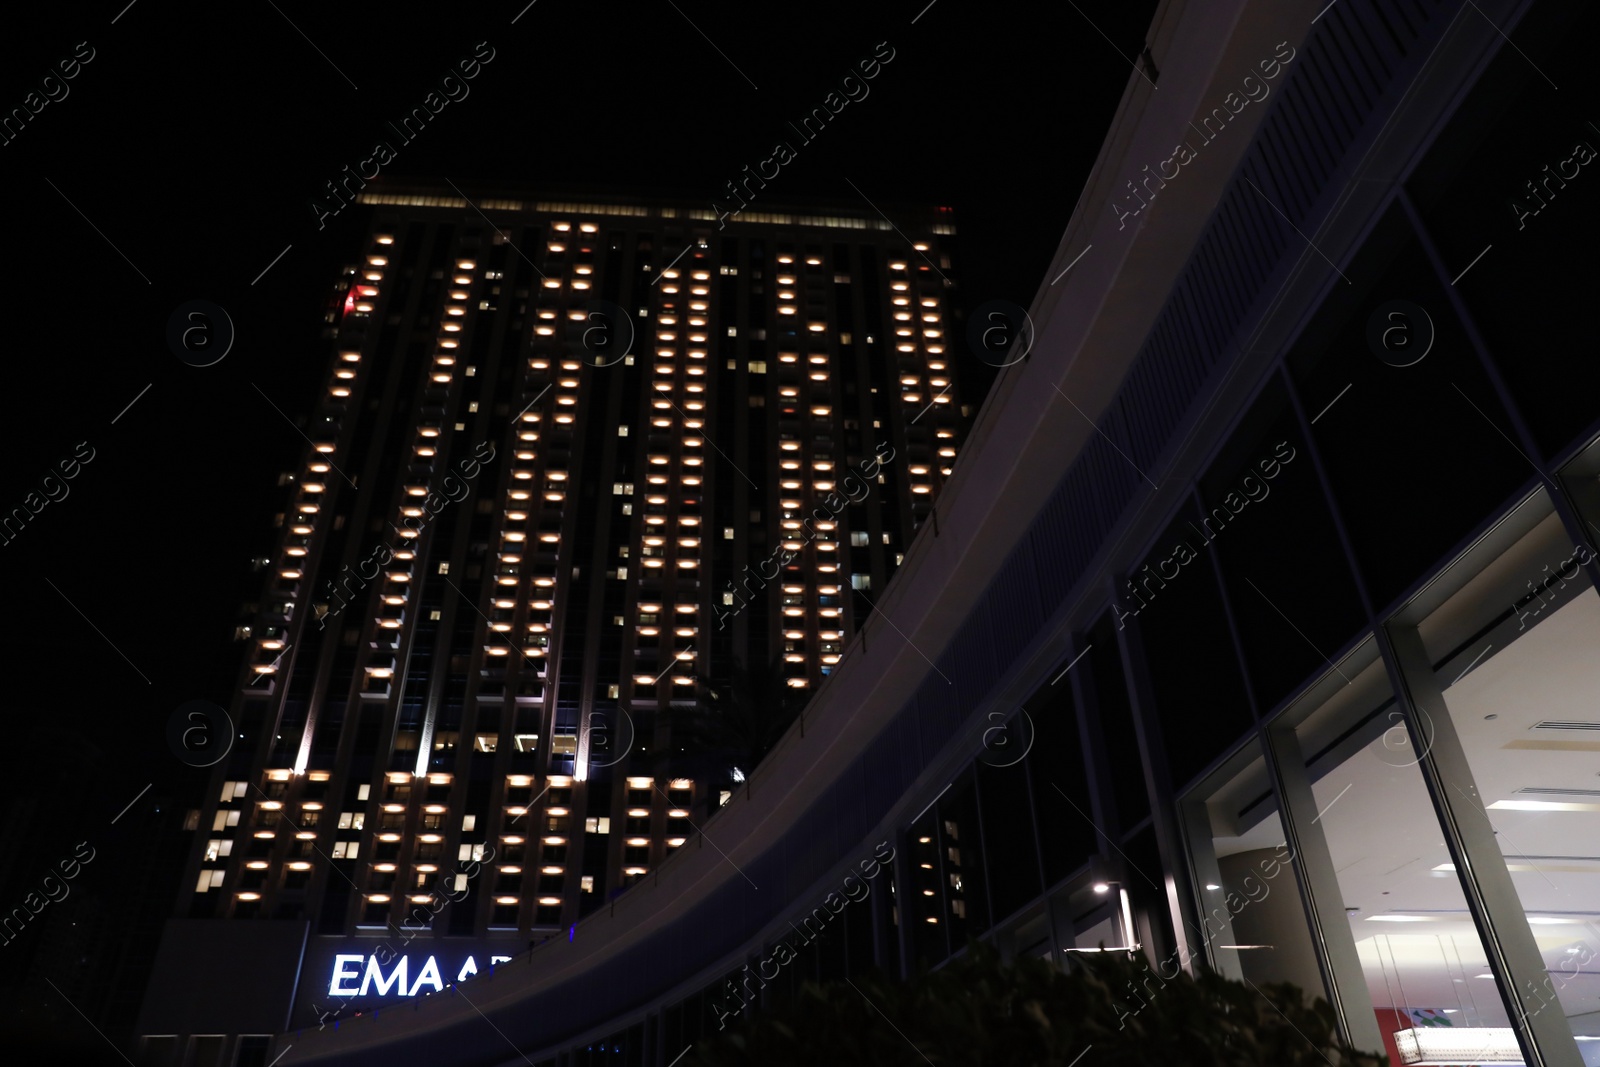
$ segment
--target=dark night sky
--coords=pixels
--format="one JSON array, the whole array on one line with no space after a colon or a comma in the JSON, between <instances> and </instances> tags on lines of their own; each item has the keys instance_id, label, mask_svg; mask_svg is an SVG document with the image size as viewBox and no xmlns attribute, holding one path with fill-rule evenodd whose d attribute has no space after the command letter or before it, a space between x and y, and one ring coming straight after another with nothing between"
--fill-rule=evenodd
<instances>
[{"instance_id":1,"label":"dark night sky","mask_svg":"<svg viewBox=\"0 0 1600 1067\"><path fill-rule=\"evenodd\" d=\"M320 232L308 203L341 168L367 157L386 120L413 106L481 40L496 51L463 100L450 104L385 170L385 177L448 177L463 189L513 184L560 193L594 189L710 200L782 138L799 150L765 194L775 201L820 198L860 206L850 181L875 202L952 205L956 211L959 297L969 308L994 297L1029 305L1099 149L1155 10L1154 0L1081 0L1078 7L1023 0L774 5L645 0L628 4L538 0L511 25L526 0L470 5L334 5L284 0L106 2L48 5L0 37L0 110L9 111L84 40L95 56L0 154L8 196L9 338L0 511L19 505L34 483L87 439L96 457L0 554L8 605L6 707L16 745L5 799L24 789L82 806L51 828L76 841L104 824L148 782L175 796L196 795L208 772L186 769L166 750L165 722L176 705L199 696L227 705L240 649L229 640L239 604L259 589L247 559L270 546L270 519L284 502L275 475L297 463L305 442L261 392L293 419L304 415L327 363L318 321L328 286L364 231L365 218L347 209ZM200 297L226 307L239 333L229 356L209 369L182 365L165 346L166 321L176 305ZM884 40L896 57L812 144L800 146L786 124L811 109ZM75 765L86 739L105 755L92 776ZM250 283L288 244L293 246L255 286ZM34 862L25 855L0 857L6 867Z\"/></svg>"}]
</instances>

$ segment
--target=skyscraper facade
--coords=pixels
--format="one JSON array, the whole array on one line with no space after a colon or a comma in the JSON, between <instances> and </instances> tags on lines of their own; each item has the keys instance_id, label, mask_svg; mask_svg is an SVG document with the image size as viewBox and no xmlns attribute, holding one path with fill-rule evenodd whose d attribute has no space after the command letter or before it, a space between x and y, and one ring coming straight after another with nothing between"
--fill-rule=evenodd
<instances>
[{"instance_id":1,"label":"skyscraper facade","mask_svg":"<svg viewBox=\"0 0 1600 1067\"><path fill-rule=\"evenodd\" d=\"M328 304L329 373L308 423L304 466L280 477L287 496L262 598L237 632L248 648L231 714L238 735L210 790L179 913L189 918L301 920L316 938L400 928L513 942L566 927L651 871L729 791L838 660L951 473L964 419L948 352L952 289L948 209L903 215L746 212L720 224L713 209L632 202L549 202L422 187L362 192L373 221L359 258L336 282Z\"/></svg>"},{"instance_id":2,"label":"skyscraper facade","mask_svg":"<svg viewBox=\"0 0 1600 1067\"><path fill-rule=\"evenodd\" d=\"M1597 155L1576 102L1596 97L1586 51L1600 29L1600 9L1545 0L1345 0L1318 10L1255 0L1165 1L1072 220L1030 306L1038 344L996 381L927 534L804 716L756 772L752 801L726 805L636 892L488 977L441 953L349 955L300 971L327 992L404 987L407 1000L342 1026L282 1033L262 1050L303 1064L388 1065L402 1059L488 1067L663 1067L692 1062L696 1042L798 995L800 983L937 969L976 939L1068 968L1085 953L1121 952L1149 967L1147 983L1117 1007L1121 1026L1182 971L1261 987L1287 981L1320 998L1343 1040L1399 1063L1599 1063L1593 849L1600 609L1600 367L1584 359L1592 275L1562 269L1600 228L1579 169ZM893 1028L887 1014L870 1022L893 1055L930 1055L944 1029ZM1127 191L1162 158L1169 166L1130 227ZM817 1027L794 1041L817 1051Z\"/></svg>"}]
</instances>

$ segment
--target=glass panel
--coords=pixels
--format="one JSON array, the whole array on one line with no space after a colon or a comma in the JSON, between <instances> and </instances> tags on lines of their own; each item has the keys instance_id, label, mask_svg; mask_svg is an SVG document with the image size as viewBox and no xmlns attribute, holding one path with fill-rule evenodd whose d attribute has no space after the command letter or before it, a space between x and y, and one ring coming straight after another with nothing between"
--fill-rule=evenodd
<instances>
[{"instance_id":1,"label":"glass panel","mask_svg":"<svg viewBox=\"0 0 1600 1067\"><path fill-rule=\"evenodd\" d=\"M990 921L984 874L983 843L981 837L973 776L969 773L957 781L936 806L939 817L937 839L940 843L943 868L942 890L945 902L945 922L949 925L950 949L953 953L964 948L968 938L980 936L990 928Z\"/></svg>"},{"instance_id":2,"label":"glass panel","mask_svg":"<svg viewBox=\"0 0 1600 1067\"><path fill-rule=\"evenodd\" d=\"M239 1047L234 1067L268 1067L267 1055L271 1042L271 1037L258 1035L244 1035L239 1038Z\"/></svg>"},{"instance_id":3,"label":"glass panel","mask_svg":"<svg viewBox=\"0 0 1600 1067\"><path fill-rule=\"evenodd\" d=\"M986 748L978 763L977 770L982 806L983 833L988 879L996 917L1002 921L1038 897L1043 891L1034 834L1033 810L1029 798L1027 760L1018 759L1028 738L1019 724L1006 748ZM1057 796L1054 808L1059 807L1061 799ZM1020 723L1020 714L1012 722Z\"/></svg>"},{"instance_id":4,"label":"glass panel","mask_svg":"<svg viewBox=\"0 0 1600 1067\"><path fill-rule=\"evenodd\" d=\"M1331 490L1340 510L1375 607L1387 605L1533 476L1526 459L1506 443L1511 424L1432 266L1398 205L1389 208L1345 271L1351 284L1336 281L1287 358ZM1385 305L1400 299L1424 309L1436 334L1426 357L1408 366L1389 365L1369 343L1369 325L1384 322ZM1396 530L1395 517L1405 515L1405 529Z\"/></svg>"},{"instance_id":5,"label":"glass panel","mask_svg":"<svg viewBox=\"0 0 1600 1067\"><path fill-rule=\"evenodd\" d=\"M1338 699L1338 716L1316 715L1298 729L1317 812L1314 823L1324 834L1366 986L1388 1054L1394 1063L1402 1063L1395 1034L1417 1027L1485 1027L1503 1030L1500 1039L1514 1041L1510 1023L1440 831L1433 806L1417 764L1419 758L1399 718L1381 663L1374 663L1359 674L1349 665L1350 680Z\"/></svg>"},{"instance_id":6,"label":"glass panel","mask_svg":"<svg viewBox=\"0 0 1600 1067\"><path fill-rule=\"evenodd\" d=\"M178 1045L178 1038L174 1036L156 1036L146 1039L145 1062L153 1067L168 1067L175 1062Z\"/></svg>"},{"instance_id":7,"label":"glass panel","mask_svg":"<svg viewBox=\"0 0 1600 1067\"><path fill-rule=\"evenodd\" d=\"M222 1036L207 1035L193 1037L190 1061L191 1067L221 1067L223 1055L227 1039Z\"/></svg>"},{"instance_id":8,"label":"glass panel","mask_svg":"<svg viewBox=\"0 0 1600 1067\"><path fill-rule=\"evenodd\" d=\"M1571 358L1594 344L1588 315L1583 313L1594 295L1593 269L1545 269L1592 249L1600 235L1600 200L1589 191L1597 138L1591 105L1600 93L1600 68L1589 59L1589 48L1600 32L1600 5L1539 3L1515 27L1516 48L1503 46L1407 183L1450 277L1460 277L1456 285L1540 447L1548 456L1594 422L1596 393L1600 388L1600 361ZM1529 297L1549 313L1528 315ZM1559 88L1545 75L1560 71Z\"/></svg>"},{"instance_id":9,"label":"glass panel","mask_svg":"<svg viewBox=\"0 0 1600 1067\"><path fill-rule=\"evenodd\" d=\"M1039 838L1046 886L1054 886L1083 866L1097 849L1097 837L1084 761L1085 757L1072 697L1072 684L1066 668L1075 667L1069 659L1054 668L1050 681L1027 702L1026 709L1034 734L1028 760L1034 810L1039 816ZM997 883L996 897L998 911L1000 895Z\"/></svg>"},{"instance_id":10,"label":"glass panel","mask_svg":"<svg viewBox=\"0 0 1600 1067\"><path fill-rule=\"evenodd\" d=\"M930 969L944 960L949 952L946 936L947 924L942 921L940 888L943 866L941 862L935 815L932 808L914 823L905 837L903 849L907 860L907 898L902 904L906 920L910 923L908 934L911 939L911 965L916 971Z\"/></svg>"},{"instance_id":11,"label":"glass panel","mask_svg":"<svg viewBox=\"0 0 1600 1067\"><path fill-rule=\"evenodd\" d=\"M1115 625L1109 612L1091 630L1086 654L1076 669L1088 668L1110 766L1104 769L1112 784L1119 825L1102 828L1113 835L1135 825L1151 813L1131 706L1122 668Z\"/></svg>"},{"instance_id":12,"label":"glass panel","mask_svg":"<svg viewBox=\"0 0 1600 1067\"><path fill-rule=\"evenodd\" d=\"M1135 946L1144 948L1146 955L1176 958L1176 950L1170 905L1166 893L1161 853L1153 826L1147 825L1125 839L1120 850L1122 857L1123 884L1128 896L1124 909L1124 927L1129 933Z\"/></svg>"},{"instance_id":13,"label":"glass panel","mask_svg":"<svg viewBox=\"0 0 1600 1067\"><path fill-rule=\"evenodd\" d=\"M837 980L848 974L848 957L851 935L850 924L853 920L859 927L863 919L870 923L870 911L865 907L863 899L852 899L842 914L831 923L816 940L816 972L813 979L823 982ZM848 897L855 893L857 884L864 884L870 894L878 888L872 883L866 883L858 878L840 893Z\"/></svg>"},{"instance_id":14,"label":"glass panel","mask_svg":"<svg viewBox=\"0 0 1600 1067\"><path fill-rule=\"evenodd\" d=\"M1209 958L1222 974L1256 983L1291 982L1311 996L1323 996L1322 977L1296 881L1291 854L1264 761L1254 746L1245 753L1246 765L1200 799L1185 804L1191 829L1190 848L1200 902L1198 918Z\"/></svg>"},{"instance_id":15,"label":"glass panel","mask_svg":"<svg viewBox=\"0 0 1600 1067\"><path fill-rule=\"evenodd\" d=\"M1320 482L1281 383L1275 378L1261 393L1198 487L1205 512L1198 524L1216 553L1259 711L1266 714L1306 680L1326 670L1323 650L1332 655L1366 627L1366 618ZM1285 566L1283 549L1294 544L1296 559L1317 560L1316 566Z\"/></svg>"},{"instance_id":16,"label":"glass panel","mask_svg":"<svg viewBox=\"0 0 1600 1067\"><path fill-rule=\"evenodd\" d=\"M1056 910L1056 924L1062 935L1064 958L1071 959L1075 953L1097 953L1103 950L1128 951L1134 943L1129 932L1128 914L1122 907L1124 886L1101 882L1092 877L1076 881L1073 886L1060 892L1052 902ZM1094 885L1106 885L1105 891L1096 891Z\"/></svg>"},{"instance_id":17,"label":"glass panel","mask_svg":"<svg viewBox=\"0 0 1600 1067\"><path fill-rule=\"evenodd\" d=\"M1130 577L1132 588L1121 597L1130 616L1118 621L1142 634L1151 676L1150 680L1173 786L1181 788L1251 727L1253 720L1223 607L1212 553L1197 526L1201 518L1187 505ZM1228 531L1214 529L1211 536L1220 540ZM1236 517L1241 524L1250 521L1248 513Z\"/></svg>"},{"instance_id":18,"label":"glass panel","mask_svg":"<svg viewBox=\"0 0 1600 1067\"><path fill-rule=\"evenodd\" d=\"M890 929L889 914L893 906L894 884L891 865L885 865L882 877L865 907L850 909L846 914L847 953L844 963L844 975L861 975L876 967L875 920L886 929ZM885 959L897 959L898 951L885 953Z\"/></svg>"},{"instance_id":19,"label":"glass panel","mask_svg":"<svg viewBox=\"0 0 1600 1067\"><path fill-rule=\"evenodd\" d=\"M1147 827L1114 847L1112 858L1097 856L1088 869L1059 890L1049 899L1063 961L1069 963L1083 953L1157 951L1171 940L1171 930L1162 917L1167 906L1162 892L1163 874L1153 832ZM1154 924L1155 938L1148 936Z\"/></svg>"},{"instance_id":20,"label":"glass panel","mask_svg":"<svg viewBox=\"0 0 1600 1067\"><path fill-rule=\"evenodd\" d=\"M759 974L765 983L760 1004L764 1010L771 1010L792 1001L798 990L800 982L811 978L815 963L814 954L806 951L808 944L804 936L791 935L789 939L767 946L756 965L752 966L752 972ZM774 967L778 944L787 944L796 957L786 966ZM813 929L818 931L815 936L826 937L828 926L819 926L814 919L813 924L802 932L807 934ZM777 973L769 979L762 971L763 966Z\"/></svg>"},{"instance_id":21,"label":"glass panel","mask_svg":"<svg viewBox=\"0 0 1600 1067\"><path fill-rule=\"evenodd\" d=\"M1454 731L1458 735L1477 791L1453 797L1459 818L1487 819L1507 865L1523 915L1500 917L1503 922L1526 917L1546 970L1534 994L1547 1010L1564 1014L1589 1063L1600 1062L1600 821L1600 779L1596 778L1600 739L1600 600L1579 562L1590 550L1574 546L1553 514L1493 560L1477 563L1482 569L1427 620L1422 628Z\"/></svg>"},{"instance_id":22,"label":"glass panel","mask_svg":"<svg viewBox=\"0 0 1600 1067\"><path fill-rule=\"evenodd\" d=\"M1004 958L1029 957L1049 960L1053 958L1051 939L1050 915L1043 901L1037 903L1030 911L1017 918L1008 928L997 930L996 941Z\"/></svg>"}]
</instances>

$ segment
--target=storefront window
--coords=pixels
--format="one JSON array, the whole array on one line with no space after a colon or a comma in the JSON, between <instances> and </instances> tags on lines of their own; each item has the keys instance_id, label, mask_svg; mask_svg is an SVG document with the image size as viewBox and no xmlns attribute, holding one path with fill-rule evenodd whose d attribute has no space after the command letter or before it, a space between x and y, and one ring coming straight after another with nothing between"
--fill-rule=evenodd
<instances>
[{"instance_id":1,"label":"storefront window","mask_svg":"<svg viewBox=\"0 0 1600 1067\"><path fill-rule=\"evenodd\" d=\"M1198 932L1192 952L1203 956L1224 976L1256 983L1292 982L1312 996L1322 996L1322 978L1302 907L1290 849L1259 745L1253 745L1227 764L1200 792L1204 798L1181 804L1190 832L1190 848L1198 898Z\"/></svg>"},{"instance_id":2,"label":"storefront window","mask_svg":"<svg viewBox=\"0 0 1600 1067\"><path fill-rule=\"evenodd\" d=\"M1520 1062L1518 1037L1439 821L1422 764L1438 731L1423 730L1420 747L1398 704L1376 639L1369 639L1338 661L1297 701L1180 802L1205 956L1218 972L1255 984L1288 981L1333 1003L1349 1040L1362 1048L1385 1051L1393 1063L1467 1064Z\"/></svg>"},{"instance_id":3,"label":"storefront window","mask_svg":"<svg viewBox=\"0 0 1600 1067\"><path fill-rule=\"evenodd\" d=\"M1570 536L1541 493L1507 522L1518 532L1512 543L1470 556L1445 579L1457 588L1418 624L1443 699L1445 724L1466 759L1463 773L1447 773L1446 787L1458 821L1487 830L1509 877L1510 894L1498 899L1485 872L1474 872L1499 923L1526 927L1538 949L1539 973L1518 976L1527 991L1527 1012L1560 1017L1589 1064L1600 1063L1600 780L1600 600L1583 567L1593 550ZM1466 975L1482 1017L1505 1016L1498 1002L1488 1006L1481 988L1492 983ZM1424 861L1435 875L1455 874L1449 856L1429 854ZM1450 1005L1470 1013L1472 1004Z\"/></svg>"},{"instance_id":4,"label":"storefront window","mask_svg":"<svg viewBox=\"0 0 1600 1067\"><path fill-rule=\"evenodd\" d=\"M1314 799L1360 966L1365 996L1376 1016L1384 1046L1393 1063L1418 1062L1402 1058L1398 1045L1406 1032L1419 1027L1494 1028L1499 1043L1514 1048L1509 1020L1444 841L1417 762L1417 752L1386 693L1349 738L1308 762Z\"/></svg>"},{"instance_id":5,"label":"storefront window","mask_svg":"<svg viewBox=\"0 0 1600 1067\"><path fill-rule=\"evenodd\" d=\"M1284 715L1293 733L1276 747L1287 786L1285 793L1293 798L1292 778L1298 773L1310 793L1292 801L1300 872L1316 902L1325 964L1351 1033L1366 1047L1375 1035L1393 1063L1467 1064L1515 1062L1518 1047L1502 997L1459 880L1421 767L1429 742L1418 745L1396 698L1377 640L1369 638L1338 663L1319 685ZM1478 1041L1476 1055L1460 1051Z\"/></svg>"}]
</instances>

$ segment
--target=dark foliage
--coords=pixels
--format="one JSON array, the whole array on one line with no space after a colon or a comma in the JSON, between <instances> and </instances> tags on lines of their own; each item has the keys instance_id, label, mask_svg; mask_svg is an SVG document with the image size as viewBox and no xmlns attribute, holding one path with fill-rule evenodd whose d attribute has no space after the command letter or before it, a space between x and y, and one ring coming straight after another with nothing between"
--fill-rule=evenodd
<instances>
[{"instance_id":1,"label":"dark foliage","mask_svg":"<svg viewBox=\"0 0 1600 1067\"><path fill-rule=\"evenodd\" d=\"M851 1067L1070 1067L1383 1067L1387 1058L1349 1049L1338 1037L1331 1008L1319 999L1307 1005L1300 990L1289 984L1260 986L1210 975L1163 978L1142 961L1111 954L1094 958L1066 973L1038 958L1002 963L994 948L980 944L949 966L904 983L869 977L820 985L806 982L793 1002L700 1043L695 1062L711 1067L758 1064L762 1067Z\"/></svg>"}]
</instances>

